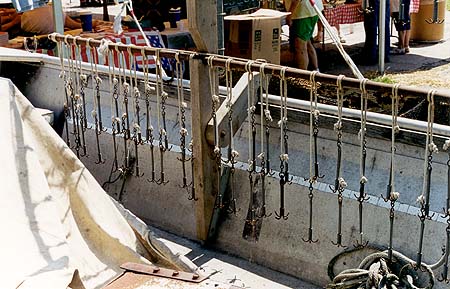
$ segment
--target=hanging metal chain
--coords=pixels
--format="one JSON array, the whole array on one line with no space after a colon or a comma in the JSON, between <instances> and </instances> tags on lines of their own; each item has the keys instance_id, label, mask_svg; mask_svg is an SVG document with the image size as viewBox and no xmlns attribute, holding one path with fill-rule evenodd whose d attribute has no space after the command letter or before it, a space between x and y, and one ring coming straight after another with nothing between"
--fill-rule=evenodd
<instances>
[{"instance_id":1,"label":"hanging metal chain","mask_svg":"<svg viewBox=\"0 0 450 289\"><path fill-rule=\"evenodd\" d=\"M303 241L309 243L314 243L318 242L318 239L314 240L313 237L313 200L314 196L313 191L314 191L313 184L320 178L318 170L317 151L318 120L320 112L317 108L317 87L315 79L315 75L319 72L313 71L310 75L310 86L311 84L310 93L310 161L309 172L310 174L309 179L304 179L309 181L309 192L308 196L309 200L309 218L308 239L302 238Z\"/></svg>"},{"instance_id":2,"label":"hanging metal chain","mask_svg":"<svg viewBox=\"0 0 450 289\"><path fill-rule=\"evenodd\" d=\"M419 242L419 246L415 268L421 268L423 252L422 251L425 226L425 222L428 218L429 221L434 215L430 215L430 202L431 182L431 178L433 158L433 153L437 153L438 149L433 140L434 109L434 98L435 90L430 90L427 95L428 107L427 127L426 144L424 152L424 170L423 187L421 195L417 199L417 201L420 205L420 212L419 217L421 225L420 227Z\"/></svg>"},{"instance_id":3,"label":"hanging metal chain","mask_svg":"<svg viewBox=\"0 0 450 289\"><path fill-rule=\"evenodd\" d=\"M130 66L134 67L134 73L130 72L130 84L132 85L133 97L134 101L133 128L133 134L132 139L134 143L135 157L135 177L140 177L144 175L140 173L139 156L139 146L143 144L141 128L140 117L140 107L139 100L141 96L138 86L137 75L137 64L136 57L132 51L129 45L127 49L129 60ZM132 83L134 79L134 84Z\"/></svg>"},{"instance_id":4,"label":"hanging metal chain","mask_svg":"<svg viewBox=\"0 0 450 289\"><path fill-rule=\"evenodd\" d=\"M188 131L186 128L186 119L185 112L187 105L184 100L183 79L183 64L180 60L178 51L175 55L175 74L177 81L178 110L178 120L180 127L179 133L180 135L180 157L176 158L181 162L182 172L182 183L181 188L185 188L189 194L188 199L193 200L192 196L190 196L189 187L190 186L187 181L186 164L191 159L186 156L187 147L186 142L186 138L188 135Z\"/></svg>"},{"instance_id":5,"label":"hanging metal chain","mask_svg":"<svg viewBox=\"0 0 450 289\"><path fill-rule=\"evenodd\" d=\"M342 156L342 129L343 125L342 120L342 112L344 99L343 98L344 94L342 85L342 81L345 76L343 75L339 75L337 81L337 102L338 120L334 125L334 129L336 133L337 137L336 143L337 147L337 155L336 174L334 187L329 186L333 193L337 193L338 209L338 216L337 231L336 242L331 243L339 247L347 247L342 244L342 228L343 194L347 185L345 179L341 176Z\"/></svg>"},{"instance_id":6,"label":"hanging metal chain","mask_svg":"<svg viewBox=\"0 0 450 289\"><path fill-rule=\"evenodd\" d=\"M65 70L64 59L65 57L64 52L67 48L68 47L63 46L62 42L58 41L56 41L55 34L52 35L54 41L56 42L58 47L57 47L60 59L60 63L61 69L59 76L63 81L64 89L65 100L64 105L64 119L65 123L66 139L67 144L70 148L70 140L68 122L68 118L70 118L69 100L68 91L68 78Z\"/></svg>"},{"instance_id":7,"label":"hanging metal chain","mask_svg":"<svg viewBox=\"0 0 450 289\"><path fill-rule=\"evenodd\" d=\"M266 74L264 68L266 64L265 63L260 66L261 84L260 90L261 98L261 115L264 115L264 119L265 139L266 139L265 146L265 152L264 156L265 160L265 175L274 175L271 168L270 147L270 124L273 120L270 112L269 99L269 78Z\"/></svg>"},{"instance_id":8,"label":"hanging metal chain","mask_svg":"<svg viewBox=\"0 0 450 289\"><path fill-rule=\"evenodd\" d=\"M67 92L70 98L71 104L71 111L73 126L73 132L75 145L74 148L79 159L80 155L81 141L80 135L79 122L79 117L78 100L79 98L75 92L76 90L76 81L73 80L77 78L72 77L76 73L75 71L74 58L75 60L74 52L71 45L67 41L67 36L64 40L66 44L70 54L68 58L69 76L67 82Z\"/></svg>"},{"instance_id":9,"label":"hanging metal chain","mask_svg":"<svg viewBox=\"0 0 450 289\"><path fill-rule=\"evenodd\" d=\"M218 94L218 90L216 82L216 70L213 64L214 56L209 56L207 60L208 63L209 81L211 97L211 119L213 120L214 132L214 146L212 158L215 160L215 163L217 174L216 182L217 192L214 192L216 198L214 207L220 209L224 207L223 201L223 197L221 193L220 187L220 183L222 171L222 166L221 162L222 154L220 147L219 138L219 131L217 117L216 113L218 108L220 104L220 99Z\"/></svg>"},{"instance_id":10,"label":"hanging metal chain","mask_svg":"<svg viewBox=\"0 0 450 289\"><path fill-rule=\"evenodd\" d=\"M446 206L443 210L443 214L442 218L447 218L446 239L446 243L444 257L444 263L442 273L438 279L440 282L444 282L448 284L450 283L450 280L448 276L449 271L449 267L450 243L450 149L449 151L450 145L450 138L444 142L443 150L448 152L447 171L447 195Z\"/></svg>"},{"instance_id":11,"label":"hanging metal chain","mask_svg":"<svg viewBox=\"0 0 450 289\"><path fill-rule=\"evenodd\" d=\"M254 196L256 177L256 165L257 167L256 158L256 120L255 113L256 109L255 104L255 99L254 76L251 67L253 65L254 61L251 60L246 63L245 69L248 75L248 100L247 107L248 129L248 146L249 150L248 157L248 167L249 191L250 192L249 197L249 213L246 221L251 227L254 233L257 221L257 217L255 200Z\"/></svg>"},{"instance_id":12,"label":"hanging metal chain","mask_svg":"<svg viewBox=\"0 0 450 289\"><path fill-rule=\"evenodd\" d=\"M228 207L228 213L236 214L237 210L235 191L235 164L237 163L236 159L240 156L234 145L233 117L233 107L232 103L233 97L233 87L232 72L230 65L232 58L228 59L227 58L225 70L226 80L227 95L226 106L228 109L229 140L229 147L228 164L230 167L230 197Z\"/></svg>"},{"instance_id":13,"label":"hanging metal chain","mask_svg":"<svg viewBox=\"0 0 450 289\"><path fill-rule=\"evenodd\" d=\"M360 144L360 183L359 196L356 196L359 203L359 240L356 241L355 247L364 247L368 245L368 241L364 241L363 222L363 203L370 199L365 192L365 185L369 179L365 176L366 164L367 148L366 131L367 109L367 92L366 87L367 79L362 79L360 83L361 97L361 117L360 121L361 123L361 127L359 132Z\"/></svg>"},{"instance_id":14,"label":"hanging metal chain","mask_svg":"<svg viewBox=\"0 0 450 289\"><path fill-rule=\"evenodd\" d=\"M389 182L387 186L387 190L386 197L381 196L384 200L386 202L390 201L390 210L389 214L390 226L389 235L388 256L388 260L391 264L392 260L393 248L392 249L393 239L394 220L395 214L395 204L399 197L399 193L395 191L395 180L394 182L395 172L394 166L395 162L395 136L400 130L397 122L399 101L398 91L400 84L395 84L392 89L392 117L391 144L391 148L390 171Z\"/></svg>"},{"instance_id":15,"label":"hanging metal chain","mask_svg":"<svg viewBox=\"0 0 450 289\"><path fill-rule=\"evenodd\" d=\"M279 175L280 181L280 207L279 212L275 212L275 218L279 220L282 219L287 221L289 213L286 213L285 206L285 186L289 181L288 163L289 157L287 149L288 149L287 144L288 139L287 130L287 120L288 122L287 113L287 83L285 75L287 68L283 67L280 73L281 78L280 79L280 120L278 124L280 128L280 137L281 141L280 148L280 170Z\"/></svg>"},{"instance_id":16,"label":"hanging metal chain","mask_svg":"<svg viewBox=\"0 0 450 289\"><path fill-rule=\"evenodd\" d=\"M160 179L155 182L159 185L164 185L168 183L165 179L164 160L165 152L170 149L168 146L168 140L166 126L166 119L165 104L168 94L164 90L162 75L162 69L160 53L160 49L157 49L155 54L156 64L156 81L157 101L157 105L159 110L158 115L159 142L160 160Z\"/></svg>"},{"instance_id":17,"label":"hanging metal chain","mask_svg":"<svg viewBox=\"0 0 450 289\"><path fill-rule=\"evenodd\" d=\"M119 93L119 82L116 77L114 61L113 52L108 50L108 63L109 81L111 101L111 115L112 135L113 147L114 153L113 166L112 172L115 172L119 170L118 160L117 141L117 134L120 134L120 128L119 107L118 103Z\"/></svg>"},{"instance_id":18,"label":"hanging metal chain","mask_svg":"<svg viewBox=\"0 0 450 289\"><path fill-rule=\"evenodd\" d=\"M270 141L269 143L270 131L269 122L272 122L272 118L270 113L268 101L268 85L269 81L268 77L265 73L265 69L266 63L260 64L260 129L261 141L260 145L261 149L261 152L258 157L261 161L261 169L258 175L261 182L261 194L262 202L260 210L259 218L265 218L270 217L273 213L267 214L266 205L266 186L265 181L266 175L271 175L270 160Z\"/></svg>"},{"instance_id":19,"label":"hanging metal chain","mask_svg":"<svg viewBox=\"0 0 450 289\"><path fill-rule=\"evenodd\" d=\"M85 99L86 97L85 92L85 88L87 88L88 82L88 78L86 74L83 74L82 68L81 51L81 47L77 44L76 39L81 37L78 36L74 38L75 54L75 66L76 74L78 82L78 97L77 97L81 104L77 104L77 109L79 112L79 124L77 124L77 128L81 137L80 142L80 146L81 144L84 153L79 155L83 156L87 156L87 152L86 139L85 135L87 128L86 103Z\"/></svg>"}]
</instances>

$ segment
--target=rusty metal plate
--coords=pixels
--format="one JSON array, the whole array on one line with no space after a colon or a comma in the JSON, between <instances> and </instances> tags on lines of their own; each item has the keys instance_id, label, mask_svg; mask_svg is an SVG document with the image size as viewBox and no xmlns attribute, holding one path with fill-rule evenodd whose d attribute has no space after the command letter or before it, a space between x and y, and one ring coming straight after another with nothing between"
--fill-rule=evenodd
<instances>
[{"instance_id":1,"label":"rusty metal plate","mask_svg":"<svg viewBox=\"0 0 450 289\"><path fill-rule=\"evenodd\" d=\"M196 273L192 273L180 271L149 265L140 264L128 262L121 265L121 268L127 271L155 276L163 277L195 283L199 283L206 279L207 277Z\"/></svg>"}]
</instances>

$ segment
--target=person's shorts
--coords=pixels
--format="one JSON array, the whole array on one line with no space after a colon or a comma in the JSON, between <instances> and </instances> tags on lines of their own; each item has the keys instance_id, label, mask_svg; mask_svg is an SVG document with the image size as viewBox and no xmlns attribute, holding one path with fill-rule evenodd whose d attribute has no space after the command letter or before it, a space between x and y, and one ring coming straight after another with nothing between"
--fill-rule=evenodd
<instances>
[{"instance_id":1,"label":"person's shorts","mask_svg":"<svg viewBox=\"0 0 450 289\"><path fill-rule=\"evenodd\" d=\"M410 9L410 0L401 0L399 4L403 4L403 8L404 12L403 15L403 19L400 19L400 13L398 12L394 12L392 13L392 17L394 20L394 24L396 28L397 31L401 31L410 30L411 28L411 23L409 11Z\"/></svg>"},{"instance_id":2,"label":"person's shorts","mask_svg":"<svg viewBox=\"0 0 450 289\"><path fill-rule=\"evenodd\" d=\"M293 42L295 36L305 41L307 41L311 39L314 31L315 25L316 25L318 21L318 17L316 14L316 16L305 18L292 20L292 23L290 29L290 38Z\"/></svg>"}]
</instances>

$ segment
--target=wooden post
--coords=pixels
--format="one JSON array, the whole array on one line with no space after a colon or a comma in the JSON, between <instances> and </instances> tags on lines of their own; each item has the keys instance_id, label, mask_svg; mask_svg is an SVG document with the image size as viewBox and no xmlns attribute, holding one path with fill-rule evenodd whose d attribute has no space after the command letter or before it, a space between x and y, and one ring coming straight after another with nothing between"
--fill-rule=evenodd
<instances>
[{"instance_id":1,"label":"wooden post","mask_svg":"<svg viewBox=\"0 0 450 289\"><path fill-rule=\"evenodd\" d=\"M53 9L53 13L54 19L53 19L55 26L55 32L59 33L60 34L64 34L64 16L63 11L62 4L61 0L54 0L53 3L52 7Z\"/></svg>"},{"instance_id":2,"label":"wooden post","mask_svg":"<svg viewBox=\"0 0 450 289\"><path fill-rule=\"evenodd\" d=\"M197 231L197 236L198 240L207 241L209 224L210 224L215 199L214 192L217 192L217 185L215 181L218 173L212 155L213 147L208 144L206 137L206 130L211 114L211 103L212 99L209 84L209 76L207 63L195 58L190 61L190 74L192 117L192 130L194 157L194 180L196 195L199 199L195 203L195 207ZM187 0L189 29L199 52L205 52L216 53L217 49L217 8L215 0Z\"/></svg>"}]
</instances>

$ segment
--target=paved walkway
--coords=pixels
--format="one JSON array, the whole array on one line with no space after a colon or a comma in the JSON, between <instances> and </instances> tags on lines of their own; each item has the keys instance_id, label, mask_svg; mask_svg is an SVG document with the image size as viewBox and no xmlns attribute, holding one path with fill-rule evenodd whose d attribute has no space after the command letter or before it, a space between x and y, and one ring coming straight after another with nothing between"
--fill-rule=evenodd
<instances>
[{"instance_id":1,"label":"paved walkway","mask_svg":"<svg viewBox=\"0 0 450 289\"><path fill-rule=\"evenodd\" d=\"M385 64L385 73L403 73L421 70L427 70L444 65L450 64L450 11L446 11L445 21L444 36L443 40L437 43L420 43L414 42L410 43L411 53L403 55L390 55L390 62ZM326 37L326 46L324 51L321 50L321 44L315 44L319 49L319 65L322 71L326 73L352 75L346 64L340 56L337 50L329 37ZM344 48L352 58L359 54L364 44L365 33L364 32L363 23L357 23L355 24L341 25L341 30L346 40ZM357 65L361 72L365 74L370 71L378 71L378 65L370 66ZM391 47L398 42L396 37L391 37ZM426 30L428 24L422 24ZM398 36L394 28L393 35Z\"/></svg>"}]
</instances>

